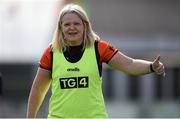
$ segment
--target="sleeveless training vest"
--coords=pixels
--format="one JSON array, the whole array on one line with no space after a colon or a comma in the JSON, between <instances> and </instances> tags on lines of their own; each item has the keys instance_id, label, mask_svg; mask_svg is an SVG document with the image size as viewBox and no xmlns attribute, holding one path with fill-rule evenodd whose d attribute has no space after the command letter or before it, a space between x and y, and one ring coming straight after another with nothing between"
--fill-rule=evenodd
<instances>
[{"instance_id":1,"label":"sleeveless training vest","mask_svg":"<svg viewBox=\"0 0 180 119\"><path fill-rule=\"evenodd\" d=\"M67 61L62 52L54 51L53 58L52 80L52 86L51 84L52 92L52 93L49 104L49 111L48 118L99 118L97 117L103 118L107 118L107 113L106 113L104 101L102 91L102 80L99 74L94 45L92 47L88 48L86 48L81 58L78 62L74 63L71 63Z\"/></svg>"}]
</instances>

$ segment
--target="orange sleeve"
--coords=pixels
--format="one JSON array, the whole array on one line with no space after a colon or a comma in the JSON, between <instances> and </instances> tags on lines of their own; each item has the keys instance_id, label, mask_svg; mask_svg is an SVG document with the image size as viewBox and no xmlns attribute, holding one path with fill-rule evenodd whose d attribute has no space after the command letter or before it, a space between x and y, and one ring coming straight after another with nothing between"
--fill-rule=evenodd
<instances>
[{"instance_id":1,"label":"orange sleeve","mask_svg":"<svg viewBox=\"0 0 180 119\"><path fill-rule=\"evenodd\" d=\"M99 59L99 64L102 64L104 62L108 63L111 59L118 51L118 49L113 47L113 46L106 41L102 40L99 40L98 45L98 50L100 58Z\"/></svg>"},{"instance_id":2,"label":"orange sleeve","mask_svg":"<svg viewBox=\"0 0 180 119\"><path fill-rule=\"evenodd\" d=\"M44 69L51 70L52 69L51 56L51 45L49 45L44 51L41 58L40 57L39 66Z\"/></svg>"}]
</instances>

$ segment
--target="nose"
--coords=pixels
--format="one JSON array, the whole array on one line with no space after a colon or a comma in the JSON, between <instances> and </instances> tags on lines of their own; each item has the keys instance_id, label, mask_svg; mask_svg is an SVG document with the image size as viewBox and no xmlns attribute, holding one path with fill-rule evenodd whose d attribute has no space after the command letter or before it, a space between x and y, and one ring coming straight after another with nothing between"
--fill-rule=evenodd
<instances>
[{"instance_id":1,"label":"nose","mask_svg":"<svg viewBox=\"0 0 180 119\"><path fill-rule=\"evenodd\" d=\"M69 28L70 29L74 29L75 27L72 23Z\"/></svg>"}]
</instances>

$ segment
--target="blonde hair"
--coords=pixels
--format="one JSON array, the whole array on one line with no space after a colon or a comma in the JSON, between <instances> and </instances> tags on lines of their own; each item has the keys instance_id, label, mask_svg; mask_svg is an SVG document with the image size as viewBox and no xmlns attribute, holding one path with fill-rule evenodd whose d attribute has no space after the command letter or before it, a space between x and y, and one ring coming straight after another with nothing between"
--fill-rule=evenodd
<instances>
[{"instance_id":1,"label":"blonde hair","mask_svg":"<svg viewBox=\"0 0 180 119\"><path fill-rule=\"evenodd\" d=\"M84 31L83 35L84 33L83 40L83 50L87 47L91 47L96 39L99 39L99 37L92 29L90 21L86 13L83 9L83 8L78 5L74 4L69 4L65 6L61 11L59 15L59 17L56 28L54 34L52 42L53 49L54 49L61 51L59 52L66 51L69 46L66 42L65 44L65 40L63 36L62 29L62 18L63 18L65 14L70 13L74 13L78 15L82 21L84 25Z\"/></svg>"}]
</instances>

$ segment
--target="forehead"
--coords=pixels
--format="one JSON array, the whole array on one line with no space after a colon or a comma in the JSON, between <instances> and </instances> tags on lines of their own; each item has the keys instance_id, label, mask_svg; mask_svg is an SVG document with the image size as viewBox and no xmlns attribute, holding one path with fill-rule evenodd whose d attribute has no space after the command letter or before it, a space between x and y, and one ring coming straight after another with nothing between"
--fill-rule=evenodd
<instances>
[{"instance_id":1,"label":"forehead","mask_svg":"<svg viewBox=\"0 0 180 119\"><path fill-rule=\"evenodd\" d=\"M67 13L63 16L62 21L62 22L66 22L77 21L82 21L82 20L77 14L72 12L73 13Z\"/></svg>"}]
</instances>

